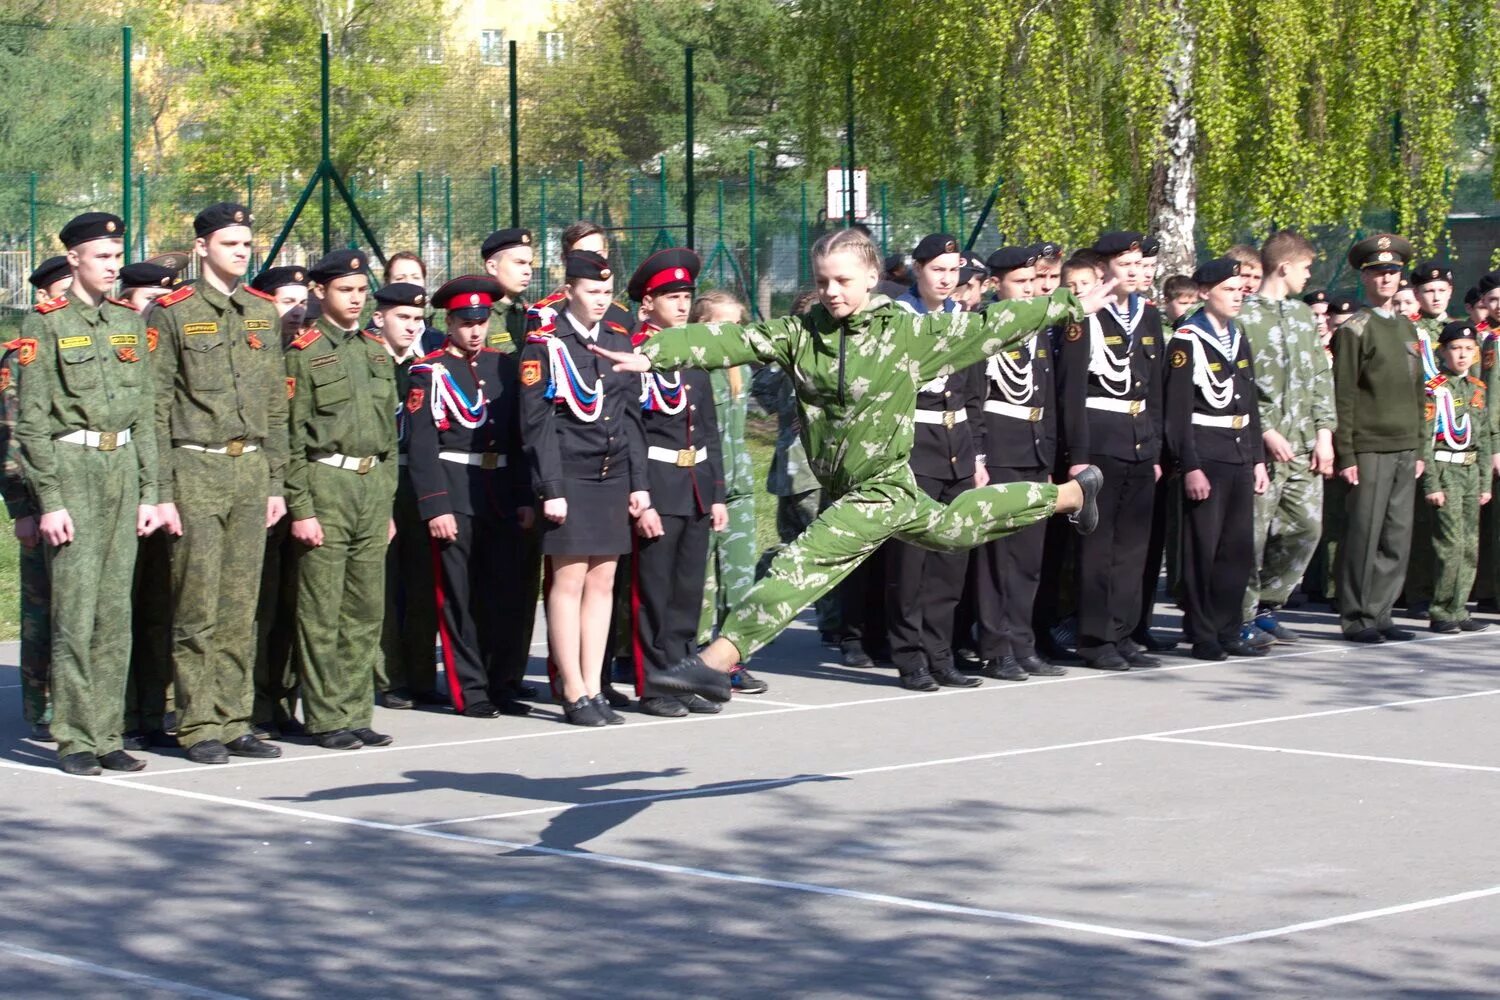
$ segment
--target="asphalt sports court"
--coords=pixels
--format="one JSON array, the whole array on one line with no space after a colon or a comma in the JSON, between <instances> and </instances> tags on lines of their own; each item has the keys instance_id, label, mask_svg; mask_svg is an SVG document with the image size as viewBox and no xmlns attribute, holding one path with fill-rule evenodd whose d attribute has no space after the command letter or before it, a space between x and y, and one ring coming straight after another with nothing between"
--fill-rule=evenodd
<instances>
[{"instance_id":1,"label":"asphalt sports court","mask_svg":"<svg viewBox=\"0 0 1500 1000\"><path fill-rule=\"evenodd\" d=\"M627 996L1493 996L1500 991L1500 657L1500 631L1363 648L1332 641L1331 616L1286 616L1310 638L1259 660L1204 663L1173 655L1163 669L1114 674L1076 668L1063 678L920 695L895 688L890 671L838 667L804 620L753 664L773 687L765 697L738 696L722 715L668 721L633 715L628 725L593 731L565 726L551 704L526 719L479 720L377 709L376 727L397 737L394 747L337 753L289 743L284 759L205 768L157 751L140 775L71 779L54 769L52 750L23 741L13 644L0 671L0 997Z\"/></svg>"}]
</instances>

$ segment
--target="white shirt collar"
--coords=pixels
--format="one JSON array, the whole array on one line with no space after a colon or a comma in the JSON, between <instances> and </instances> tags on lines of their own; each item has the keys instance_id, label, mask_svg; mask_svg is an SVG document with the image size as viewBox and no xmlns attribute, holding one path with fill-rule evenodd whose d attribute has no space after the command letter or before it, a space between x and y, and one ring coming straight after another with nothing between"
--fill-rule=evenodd
<instances>
[{"instance_id":1,"label":"white shirt collar","mask_svg":"<svg viewBox=\"0 0 1500 1000\"><path fill-rule=\"evenodd\" d=\"M585 328L570 311L565 311L565 316L577 334L586 341L593 342L597 341L600 329L600 325L597 323L590 328Z\"/></svg>"}]
</instances>

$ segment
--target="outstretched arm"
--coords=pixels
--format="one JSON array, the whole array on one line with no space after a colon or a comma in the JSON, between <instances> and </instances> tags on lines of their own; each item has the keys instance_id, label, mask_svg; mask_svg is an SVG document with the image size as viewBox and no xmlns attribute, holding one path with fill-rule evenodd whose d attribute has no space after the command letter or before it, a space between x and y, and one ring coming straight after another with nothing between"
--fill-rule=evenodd
<instances>
[{"instance_id":1,"label":"outstretched arm","mask_svg":"<svg viewBox=\"0 0 1500 1000\"><path fill-rule=\"evenodd\" d=\"M639 348L639 353L610 351L591 344L591 350L614 363L616 371L646 372L652 369L667 370L682 368L716 369L733 367L754 362L789 364L792 334L801 321L794 317L759 324L745 325L726 323L691 324L658 332Z\"/></svg>"}]
</instances>

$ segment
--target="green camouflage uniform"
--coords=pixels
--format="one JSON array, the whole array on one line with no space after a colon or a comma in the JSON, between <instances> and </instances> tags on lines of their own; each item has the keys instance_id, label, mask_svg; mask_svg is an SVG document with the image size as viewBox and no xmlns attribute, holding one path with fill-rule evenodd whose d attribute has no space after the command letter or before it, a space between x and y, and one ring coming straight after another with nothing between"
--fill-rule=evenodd
<instances>
[{"instance_id":1,"label":"green camouflage uniform","mask_svg":"<svg viewBox=\"0 0 1500 1000\"><path fill-rule=\"evenodd\" d=\"M31 725L49 725L53 719L48 689L48 676L50 668L50 586L43 544L39 542L30 547L18 546L18 562L20 597L20 672L23 718ZM5 345L0 361L0 465L4 466L0 484L6 509L12 521L25 517L39 517L39 507L24 478L14 431L18 414L18 340Z\"/></svg>"},{"instance_id":2,"label":"green camouflage uniform","mask_svg":"<svg viewBox=\"0 0 1500 1000\"><path fill-rule=\"evenodd\" d=\"M746 443L747 398L750 379L749 368L741 368L742 393L738 399L732 396L727 371L711 371L710 375L719 427L724 469L728 523L724 531L712 532L698 639L700 645L706 645L719 632L732 610L738 606L755 582L757 536L754 506L755 489L752 458Z\"/></svg>"},{"instance_id":3,"label":"green camouflage uniform","mask_svg":"<svg viewBox=\"0 0 1500 1000\"><path fill-rule=\"evenodd\" d=\"M323 545L311 548L295 544L297 575L297 648L302 674L302 696L307 730L313 734L368 727L372 718L375 663L379 653L385 603L385 560L397 478L397 433L393 416L397 403L395 366L380 337L336 328L324 316L313 330L295 339L285 357L291 397L290 448L286 480L287 503L292 521L317 517L324 533ZM316 460L343 455L353 468L334 467Z\"/></svg>"},{"instance_id":4,"label":"green camouflage uniform","mask_svg":"<svg viewBox=\"0 0 1500 1000\"><path fill-rule=\"evenodd\" d=\"M1422 455L1426 463L1419 492L1425 505L1428 493L1443 492L1446 498L1442 507L1432 507L1432 548L1429 578L1433 581L1430 617L1434 623L1463 621L1468 618L1467 600L1474 581L1478 556L1480 495L1490 489L1491 427L1492 415L1488 412L1484 382L1475 376L1460 378L1444 371L1442 387L1450 391L1459 424L1467 417L1471 434L1461 449L1436 429L1437 408L1430 397L1427 407Z\"/></svg>"},{"instance_id":5,"label":"green camouflage uniform","mask_svg":"<svg viewBox=\"0 0 1500 1000\"><path fill-rule=\"evenodd\" d=\"M1433 571L1435 554L1433 546L1434 510L1426 501L1423 492L1419 490L1415 500L1410 555L1404 589L1405 600L1408 605L1432 600L1434 582ZM1435 355L1442 327L1450 321L1448 317L1432 318L1426 316L1414 321L1419 333L1425 337L1428 351ZM1435 360L1432 372L1422 375L1424 381L1441 368ZM1416 344L1415 349L1423 353L1422 344Z\"/></svg>"},{"instance_id":6,"label":"green camouflage uniform","mask_svg":"<svg viewBox=\"0 0 1500 1000\"><path fill-rule=\"evenodd\" d=\"M1254 295L1246 297L1239 320L1252 347L1262 430L1276 430L1284 436L1296 455L1291 462L1275 462L1267 455L1270 488L1254 502L1255 567L1247 585L1242 609L1244 621L1252 620L1261 604L1274 608L1283 606L1314 556L1322 530L1323 478L1312 471L1311 456L1318 431L1333 431L1335 418L1330 360L1320 343L1315 316L1308 305L1295 299L1274 300Z\"/></svg>"},{"instance_id":7,"label":"green camouflage uniform","mask_svg":"<svg viewBox=\"0 0 1500 1000\"><path fill-rule=\"evenodd\" d=\"M734 608L721 632L746 657L773 640L800 610L834 587L891 536L934 550L957 551L1000 537L1053 514L1058 489L1051 484L1024 483L971 489L946 506L929 499L917 486L909 467L918 386L975 364L1057 321L1081 318L1075 297L1061 289L1051 299L999 302L982 313L941 313L917 317L878 295L865 311L837 321L819 304L807 315L747 326L724 323L696 324L660 332L639 350L659 368L725 368L757 361L781 365L793 380L801 410L804 443L818 479L834 500L801 536L778 553L769 571Z\"/></svg>"},{"instance_id":8,"label":"green camouflage uniform","mask_svg":"<svg viewBox=\"0 0 1500 1000\"><path fill-rule=\"evenodd\" d=\"M52 667L50 680L59 757L82 752L103 755L120 749L131 632L131 589L137 549L137 507L157 503L157 457L146 333L141 317L127 306L108 300L96 309L74 299L54 299L26 317L19 348L23 364L16 431L24 473L44 514L67 510L74 524L74 541L54 548L45 546L52 585ZM101 434L95 446L58 439L84 430ZM117 438L127 430L132 437L124 444Z\"/></svg>"},{"instance_id":9,"label":"green camouflage uniform","mask_svg":"<svg viewBox=\"0 0 1500 1000\"><path fill-rule=\"evenodd\" d=\"M259 602L266 542L265 521L268 497L282 495L287 459L287 398L279 316L266 295L241 284L228 296L203 280L156 300L150 323L160 333L153 360L156 378L156 434L161 453L162 502L176 502L184 532L171 546L172 658L179 712L178 738L185 747L211 739L226 743L250 733L254 708L256 645L255 615Z\"/></svg>"}]
</instances>

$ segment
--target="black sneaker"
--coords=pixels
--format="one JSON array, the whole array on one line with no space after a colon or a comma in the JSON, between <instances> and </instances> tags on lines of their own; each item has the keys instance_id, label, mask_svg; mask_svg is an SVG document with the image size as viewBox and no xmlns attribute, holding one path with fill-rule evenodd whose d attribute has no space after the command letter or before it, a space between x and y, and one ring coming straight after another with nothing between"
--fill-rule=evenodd
<instances>
[{"instance_id":1,"label":"black sneaker","mask_svg":"<svg viewBox=\"0 0 1500 1000\"><path fill-rule=\"evenodd\" d=\"M1074 526L1079 535L1089 535L1095 531L1099 522L1097 498L1103 484L1102 472L1095 466L1089 465L1072 478L1080 487L1083 493L1082 507L1076 512L1068 515L1068 519Z\"/></svg>"},{"instance_id":2,"label":"black sneaker","mask_svg":"<svg viewBox=\"0 0 1500 1000\"><path fill-rule=\"evenodd\" d=\"M679 718L686 717L690 711L680 698L672 696L650 696L642 699L639 704L639 709L643 714L666 718Z\"/></svg>"},{"instance_id":3,"label":"black sneaker","mask_svg":"<svg viewBox=\"0 0 1500 1000\"><path fill-rule=\"evenodd\" d=\"M1035 655L1030 655L1025 657L1017 657L1017 662L1029 675L1034 676L1054 677L1066 675L1067 671L1066 667L1048 662Z\"/></svg>"},{"instance_id":4,"label":"black sneaker","mask_svg":"<svg viewBox=\"0 0 1500 1000\"><path fill-rule=\"evenodd\" d=\"M1458 623L1459 629L1463 632L1477 632L1489 630L1489 624L1478 621L1472 618L1466 618Z\"/></svg>"},{"instance_id":5,"label":"black sneaker","mask_svg":"<svg viewBox=\"0 0 1500 1000\"><path fill-rule=\"evenodd\" d=\"M122 734L122 741L123 749L127 751L140 751L149 748L149 736L147 732L140 730L132 730Z\"/></svg>"},{"instance_id":6,"label":"black sneaker","mask_svg":"<svg viewBox=\"0 0 1500 1000\"><path fill-rule=\"evenodd\" d=\"M414 708L415 702L410 693L404 689L399 688L378 693L376 702L379 706L395 710L408 710Z\"/></svg>"},{"instance_id":7,"label":"black sneaker","mask_svg":"<svg viewBox=\"0 0 1500 1000\"><path fill-rule=\"evenodd\" d=\"M350 731L363 746L380 747L391 745L395 740L389 735L380 733L369 728L356 728Z\"/></svg>"},{"instance_id":8,"label":"black sneaker","mask_svg":"<svg viewBox=\"0 0 1500 1000\"><path fill-rule=\"evenodd\" d=\"M34 742L50 743L56 742L49 723L37 723L32 725L31 738Z\"/></svg>"},{"instance_id":9,"label":"black sneaker","mask_svg":"<svg viewBox=\"0 0 1500 1000\"><path fill-rule=\"evenodd\" d=\"M224 745L230 755L250 758L267 759L278 758L282 756L281 749L248 733Z\"/></svg>"},{"instance_id":10,"label":"black sneaker","mask_svg":"<svg viewBox=\"0 0 1500 1000\"><path fill-rule=\"evenodd\" d=\"M99 756L98 761L102 769L123 772L138 772L146 768L146 762L135 757L122 749L110 752Z\"/></svg>"},{"instance_id":11,"label":"black sneaker","mask_svg":"<svg viewBox=\"0 0 1500 1000\"><path fill-rule=\"evenodd\" d=\"M766 692L769 688L768 684L753 675L742 666L735 669L730 676L732 690L736 693L747 694L761 694Z\"/></svg>"},{"instance_id":12,"label":"black sneaker","mask_svg":"<svg viewBox=\"0 0 1500 1000\"><path fill-rule=\"evenodd\" d=\"M996 660L987 661L980 672L985 676L994 679L1010 681L1024 681L1029 679L1030 675L1014 656L1006 656Z\"/></svg>"},{"instance_id":13,"label":"black sneaker","mask_svg":"<svg viewBox=\"0 0 1500 1000\"><path fill-rule=\"evenodd\" d=\"M1456 621L1446 620L1432 620L1429 625L1429 630L1434 633L1441 634L1457 634L1461 632L1462 628L1460 623Z\"/></svg>"},{"instance_id":14,"label":"black sneaker","mask_svg":"<svg viewBox=\"0 0 1500 1000\"><path fill-rule=\"evenodd\" d=\"M679 697L680 701L691 714L718 714L722 712L722 705L703 698L695 694L691 694Z\"/></svg>"},{"instance_id":15,"label":"black sneaker","mask_svg":"<svg viewBox=\"0 0 1500 1000\"><path fill-rule=\"evenodd\" d=\"M921 668L907 673L903 673L899 675L900 686L908 690L924 692L931 692L939 690L939 685L926 668Z\"/></svg>"},{"instance_id":16,"label":"black sneaker","mask_svg":"<svg viewBox=\"0 0 1500 1000\"><path fill-rule=\"evenodd\" d=\"M862 668L869 668L875 665L872 657L861 647L856 645L844 649L842 653L842 664L847 667Z\"/></svg>"},{"instance_id":17,"label":"black sneaker","mask_svg":"<svg viewBox=\"0 0 1500 1000\"><path fill-rule=\"evenodd\" d=\"M945 687L971 688L979 686L982 682L980 678L966 674L947 664L938 664L931 667L929 672L939 685Z\"/></svg>"},{"instance_id":18,"label":"black sneaker","mask_svg":"<svg viewBox=\"0 0 1500 1000\"><path fill-rule=\"evenodd\" d=\"M84 751L70 754L60 758L59 767L64 773L75 776L94 776L102 773L102 768L98 757L91 752Z\"/></svg>"},{"instance_id":19,"label":"black sneaker","mask_svg":"<svg viewBox=\"0 0 1500 1000\"><path fill-rule=\"evenodd\" d=\"M726 673L712 669L697 655L691 655L665 668L647 668L647 683L654 690L675 694L698 694L712 701L724 702L730 700L732 691L730 679Z\"/></svg>"},{"instance_id":20,"label":"black sneaker","mask_svg":"<svg viewBox=\"0 0 1500 1000\"><path fill-rule=\"evenodd\" d=\"M197 763L209 765L227 764L229 760L229 751L223 743L217 740L208 739L200 741L188 747L186 753L189 760Z\"/></svg>"}]
</instances>

